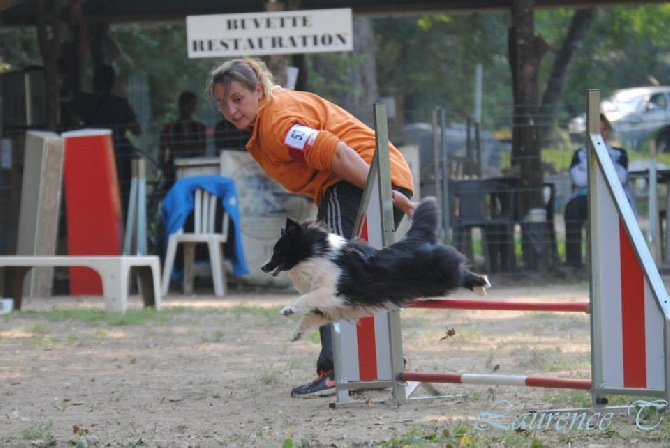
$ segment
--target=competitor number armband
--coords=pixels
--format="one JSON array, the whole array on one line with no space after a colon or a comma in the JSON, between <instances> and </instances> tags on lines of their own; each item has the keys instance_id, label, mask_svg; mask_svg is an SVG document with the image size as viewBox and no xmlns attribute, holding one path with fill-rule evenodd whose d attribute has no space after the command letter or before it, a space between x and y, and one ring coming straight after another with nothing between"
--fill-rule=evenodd
<instances>
[{"instance_id":1,"label":"competitor number armband","mask_svg":"<svg viewBox=\"0 0 670 448\"><path fill-rule=\"evenodd\" d=\"M296 160L304 160L305 156L311 149L318 134L318 130L298 124L294 124L288 131L284 140L285 143L289 151L291 157Z\"/></svg>"}]
</instances>

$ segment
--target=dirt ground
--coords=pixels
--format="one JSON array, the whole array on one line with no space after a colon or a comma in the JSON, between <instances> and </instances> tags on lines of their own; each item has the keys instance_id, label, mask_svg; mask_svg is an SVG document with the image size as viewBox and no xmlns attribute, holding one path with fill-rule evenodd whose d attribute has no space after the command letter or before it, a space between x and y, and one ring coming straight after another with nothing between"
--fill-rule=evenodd
<instances>
[{"instance_id":1,"label":"dirt ground","mask_svg":"<svg viewBox=\"0 0 670 448\"><path fill-rule=\"evenodd\" d=\"M291 399L290 388L312 379L319 346L317 334L295 343L287 341L298 318L279 316L279 309L293 299L293 292L233 291L223 299L216 299L206 287L190 298L174 293L163 299L162 311L142 311L139 297L134 297L126 315L107 314L101 297L26 299L22 311L0 316L0 445L5 446L282 447L440 446L657 446L670 440L666 423L650 431L641 430L631 418L616 416L606 430L504 430L488 423L475 430L483 415L505 399L515 413L588 406L590 398L586 392L518 387L434 385L441 398L418 399L432 390L419 386L409 403L394 404L389 391L365 391L353 397L354 404L332 408L335 398ZM587 314L407 309L402 312L404 355L411 371L534 375L590 379L590 332ZM492 277L493 287L485 300L502 300L588 302L588 284L540 281L534 287ZM477 298L466 291L459 298ZM623 404L635 401L629 396Z\"/></svg>"}]
</instances>

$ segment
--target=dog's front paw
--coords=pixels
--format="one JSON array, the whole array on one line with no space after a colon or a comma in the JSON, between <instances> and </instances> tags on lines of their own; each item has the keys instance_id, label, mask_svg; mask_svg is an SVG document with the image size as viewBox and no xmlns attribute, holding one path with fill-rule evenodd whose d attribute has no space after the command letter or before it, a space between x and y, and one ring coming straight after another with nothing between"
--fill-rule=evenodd
<instances>
[{"instance_id":1,"label":"dog's front paw","mask_svg":"<svg viewBox=\"0 0 670 448\"><path fill-rule=\"evenodd\" d=\"M285 316L289 316L293 314L294 314L295 311L291 305L284 307L279 313Z\"/></svg>"},{"instance_id":2,"label":"dog's front paw","mask_svg":"<svg viewBox=\"0 0 670 448\"><path fill-rule=\"evenodd\" d=\"M483 296L487 294L486 289L487 288L483 286L473 287L473 292L478 295Z\"/></svg>"},{"instance_id":3,"label":"dog's front paw","mask_svg":"<svg viewBox=\"0 0 670 448\"><path fill-rule=\"evenodd\" d=\"M295 342L302 338L303 334L303 333L298 330L295 330L293 333L291 338L291 342Z\"/></svg>"},{"instance_id":4,"label":"dog's front paw","mask_svg":"<svg viewBox=\"0 0 670 448\"><path fill-rule=\"evenodd\" d=\"M483 296L487 294L487 289L491 287L491 285L489 281L487 276L482 276L485 281L484 285L473 288L473 292L481 296Z\"/></svg>"}]
</instances>

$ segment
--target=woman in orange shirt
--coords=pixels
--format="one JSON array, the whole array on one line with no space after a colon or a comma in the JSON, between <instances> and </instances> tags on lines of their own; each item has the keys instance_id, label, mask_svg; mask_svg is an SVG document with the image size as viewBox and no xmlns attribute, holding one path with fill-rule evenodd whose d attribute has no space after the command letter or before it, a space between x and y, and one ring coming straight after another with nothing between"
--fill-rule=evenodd
<instances>
[{"instance_id":1,"label":"woman in orange shirt","mask_svg":"<svg viewBox=\"0 0 670 448\"><path fill-rule=\"evenodd\" d=\"M262 62L256 59L234 59L214 68L210 73L205 92L214 99L224 117L239 129L250 130L251 136L246 145L247 150L270 178L274 179L291 192L308 196L314 200L318 208L317 218L325 222L334 232L347 238L352 238L359 206L375 150L375 134L373 130L342 108L312 93L284 89L274 83L272 74ZM413 183L411 171L403 156L393 145L389 143L391 180L396 227L404 213L411 215L414 205L409 199L412 195ZM292 396L331 395L335 393L334 369L330 327L320 327L322 347L317 363L318 378L312 382L292 389Z\"/></svg>"}]
</instances>

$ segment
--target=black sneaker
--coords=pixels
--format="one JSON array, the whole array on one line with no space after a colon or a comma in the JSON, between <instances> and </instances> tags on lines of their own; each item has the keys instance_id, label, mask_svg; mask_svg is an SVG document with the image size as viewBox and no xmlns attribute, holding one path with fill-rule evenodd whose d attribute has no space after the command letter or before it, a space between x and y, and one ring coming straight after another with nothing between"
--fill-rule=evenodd
<instances>
[{"instance_id":1,"label":"black sneaker","mask_svg":"<svg viewBox=\"0 0 670 448\"><path fill-rule=\"evenodd\" d=\"M302 398L331 396L336 393L335 385L336 386L334 371L331 370L326 372L321 373L318 378L310 383L293 388L291 392L291 397L298 397Z\"/></svg>"}]
</instances>

